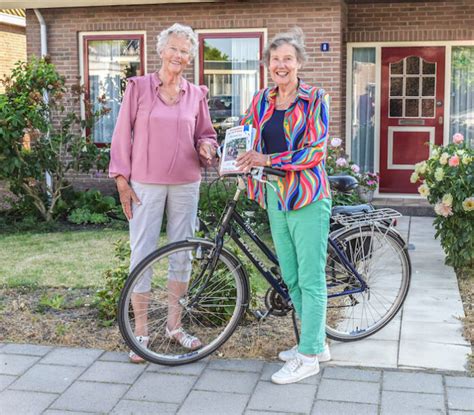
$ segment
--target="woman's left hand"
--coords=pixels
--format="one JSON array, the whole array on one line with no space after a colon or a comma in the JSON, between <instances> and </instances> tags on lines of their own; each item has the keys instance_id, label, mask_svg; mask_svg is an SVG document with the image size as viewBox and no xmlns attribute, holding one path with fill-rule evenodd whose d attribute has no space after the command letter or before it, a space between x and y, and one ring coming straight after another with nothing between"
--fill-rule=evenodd
<instances>
[{"instance_id":1,"label":"woman's left hand","mask_svg":"<svg viewBox=\"0 0 474 415\"><path fill-rule=\"evenodd\" d=\"M236 161L236 165L240 170L244 172L248 172L252 167L267 166L268 155L260 153L254 150L250 150L245 153L237 157Z\"/></svg>"},{"instance_id":2,"label":"woman's left hand","mask_svg":"<svg viewBox=\"0 0 474 415\"><path fill-rule=\"evenodd\" d=\"M206 165L210 166L216 154L216 150L215 150L214 146L208 143L204 143L200 145L199 150L199 155L201 159Z\"/></svg>"}]
</instances>

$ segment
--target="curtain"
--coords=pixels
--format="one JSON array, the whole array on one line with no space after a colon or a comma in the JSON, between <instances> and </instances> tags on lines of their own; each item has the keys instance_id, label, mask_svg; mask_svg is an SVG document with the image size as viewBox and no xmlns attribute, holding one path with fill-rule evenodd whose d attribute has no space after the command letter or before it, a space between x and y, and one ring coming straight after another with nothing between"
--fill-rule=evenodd
<instances>
[{"instance_id":1,"label":"curtain","mask_svg":"<svg viewBox=\"0 0 474 415\"><path fill-rule=\"evenodd\" d=\"M459 133L463 134L466 142L470 147L474 147L474 47L470 46L452 47L451 74L451 89L450 112L450 140L455 133Z\"/></svg>"},{"instance_id":2,"label":"curtain","mask_svg":"<svg viewBox=\"0 0 474 415\"><path fill-rule=\"evenodd\" d=\"M375 111L375 48L353 48L352 71L352 100L351 129L351 159L360 167L363 172L374 172L374 127L375 121L374 117Z\"/></svg>"}]
</instances>

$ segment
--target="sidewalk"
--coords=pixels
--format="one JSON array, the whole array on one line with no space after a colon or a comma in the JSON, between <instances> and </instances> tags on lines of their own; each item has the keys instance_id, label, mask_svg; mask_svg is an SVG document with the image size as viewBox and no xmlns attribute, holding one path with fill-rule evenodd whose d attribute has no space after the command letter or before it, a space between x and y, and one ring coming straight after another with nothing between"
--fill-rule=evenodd
<instances>
[{"instance_id":1,"label":"sidewalk","mask_svg":"<svg viewBox=\"0 0 474 415\"><path fill-rule=\"evenodd\" d=\"M270 383L270 375L280 367L281 363L252 360L226 360L208 359L194 364L176 367L129 364L126 353L113 353L100 350L12 344L0 344L0 414L8 414L162 414L323 414L401 414L406 415L431 414L474 415L474 379L466 375L467 355L472 350L461 333L463 311L455 276L452 269L443 265L443 255L438 242L433 237L432 218L403 218L398 228L408 237L413 268L413 279L409 294L402 311L391 324L371 338L353 343L331 343L333 361L321 366L320 374L297 384L281 386Z\"/></svg>"}]
</instances>

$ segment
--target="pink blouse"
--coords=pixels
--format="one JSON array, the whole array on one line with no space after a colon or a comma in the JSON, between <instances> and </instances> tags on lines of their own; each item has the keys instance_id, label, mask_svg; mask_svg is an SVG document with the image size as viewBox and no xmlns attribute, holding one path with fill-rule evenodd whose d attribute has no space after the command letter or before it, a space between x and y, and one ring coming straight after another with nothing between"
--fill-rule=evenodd
<instances>
[{"instance_id":1,"label":"pink blouse","mask_svg":"<svg viewBox=\"0 0 474 415\"><path fill-rule=\"evenodd\" d=\"M144 183L163 184L181 184L199 181L201 177L201 170L198 152L201 144L207 141L217 148L216 134L211 121L207 101L207 87L194 85L183 78L182 81L179 101L174 105L166 105L159 96L160 82L155 74L148 74L144 76L130 78L123 98L112 139L109 170L109 177L123 176L128 180Z\"/></svg>"}]
</instances>

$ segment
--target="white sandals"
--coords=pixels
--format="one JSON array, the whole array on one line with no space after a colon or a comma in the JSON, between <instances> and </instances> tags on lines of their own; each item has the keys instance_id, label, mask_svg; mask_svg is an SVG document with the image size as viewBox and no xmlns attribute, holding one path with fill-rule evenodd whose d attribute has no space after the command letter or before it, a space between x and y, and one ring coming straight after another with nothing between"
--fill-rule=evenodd
<instances>
[{"instance_id":1,"label":"white sandals","mask_svg":"<svg viewBox=\"0 0 474 415\"><path fill-rule=\"evenodd\" d=\"M196 337L189 334L181 327L171 331L166 326L166 336L171 339L177 342L182 346L187 349L194 350L199 349L202 345L200 340ZM195 346L192 346L195 342L199 343ZM177 334L181 334L182 336L176 337Z\"/></svg>"},{"instance_id":2,"label":"white sandals","mask_svg":"<svg viewBox=\"0 0 474 415\"><path fill-rule=\"evenodd\" d=\"M129 353L129 358L130 362L135 363L143 363L146 361L138 355L133 351L131 350ZM138 343L142 344L146 347L149 341L149 336L136 336Z\"/></svg>"}]
</instances>

